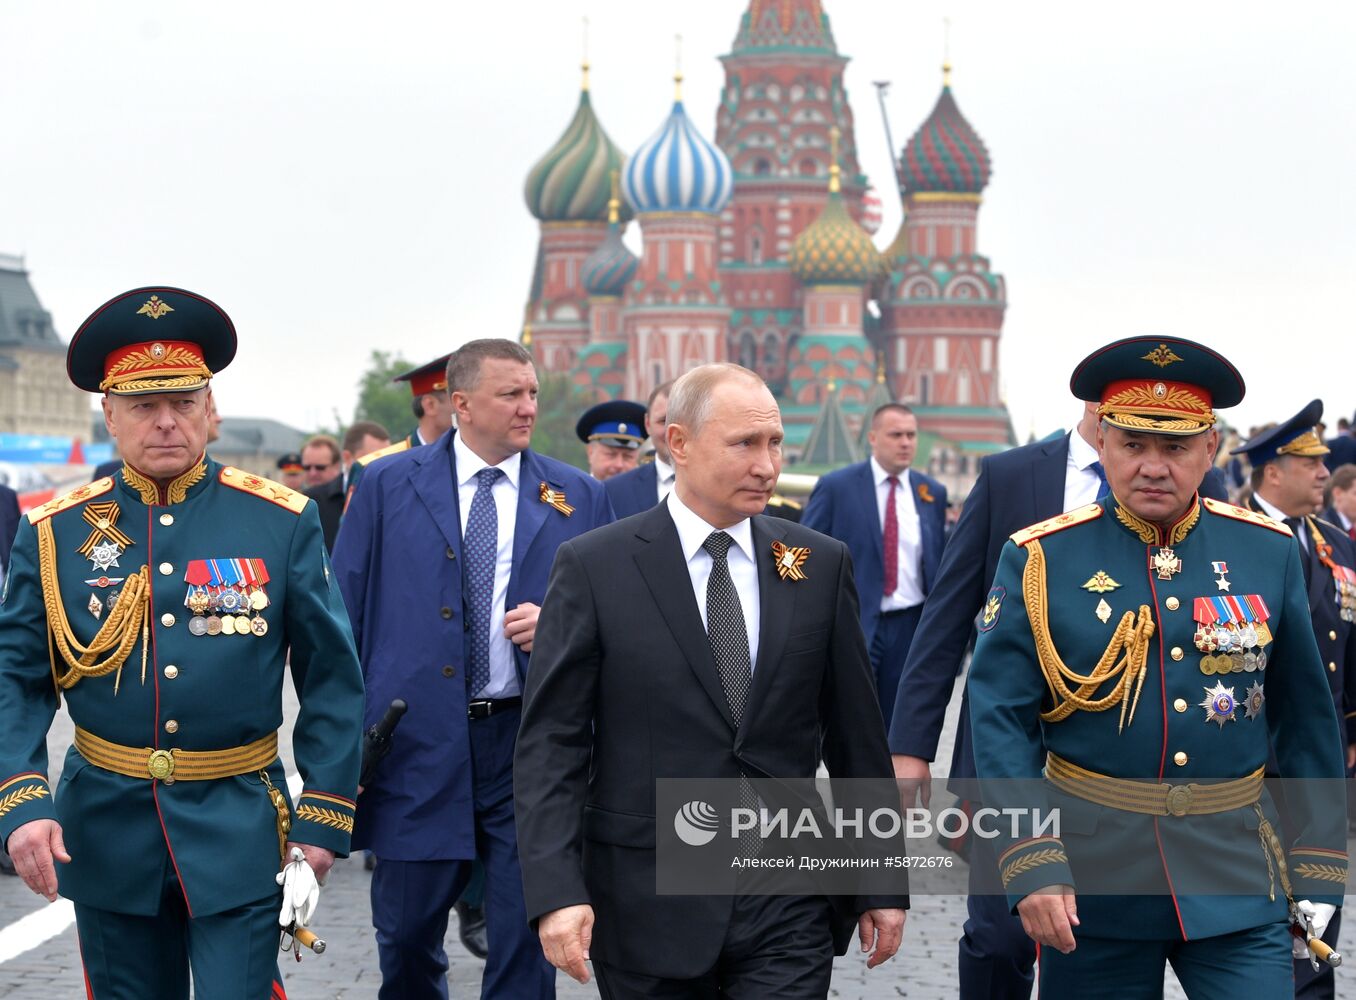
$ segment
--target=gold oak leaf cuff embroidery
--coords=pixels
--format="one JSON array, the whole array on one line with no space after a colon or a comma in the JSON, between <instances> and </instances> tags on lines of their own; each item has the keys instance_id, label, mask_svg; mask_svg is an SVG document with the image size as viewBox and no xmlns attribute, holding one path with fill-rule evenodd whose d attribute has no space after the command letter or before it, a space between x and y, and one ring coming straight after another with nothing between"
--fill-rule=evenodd
<instances>
[{"instance_id":1,"label":"gold oak leaf cuff embroidery","mask_svg":"<svg viewBox=\"0 0 1356 1000\"><path fill-rule=\"evenodd\" d=\"M318 823L351 834L353 829L353 818L343 814L336 810L324 809L308 804L301 804L296 811L297 819Z\"/></svg>"},{"instance_id":2,"label":"gold oak leaf cuff embroidery","mask_svg":"<svg viewBox=\"0 0 1356 1000\"><path fill-rule=\"evenodd\" d=\"M43 785L34 785L21 788L0 797L0 818L19 806L38 799L44 798L50 795L49 789Z\"/></svg>"},{"instance_id":3,"label":"gold oak leaf cuff embroidery","mask_svg":"<svg viewBox=\"0 0 1356 1000\"><path fill-rule=\"evenodd\" d=\"M1347 877L1347 873L1345 868L1334 865L1322 865L1306 863L1300 863L1295 868L1295 873L1297 877L1333 882L1339 884L1345 884Z\"/></svg>"},{"instance_id":4,"label":"gold oak leaf cuff embroidery","mask_svg":"<svg viewBox=\"0 0 1356 1000\"><path fill-rule=\"evenodd\" d=\"M1012 862L1002 870L1002 879L1005 888L1018 876L1045 864L1067 864L1068 860L1066 853L1062 848L1047 848L1032 852Z\"/></svg>"}]
</instances>

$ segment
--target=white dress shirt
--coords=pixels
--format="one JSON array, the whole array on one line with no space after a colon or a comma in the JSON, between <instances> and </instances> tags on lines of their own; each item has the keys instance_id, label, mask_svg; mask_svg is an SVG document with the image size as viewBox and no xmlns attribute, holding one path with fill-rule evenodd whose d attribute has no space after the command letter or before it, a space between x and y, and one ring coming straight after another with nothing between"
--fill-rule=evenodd
<instances>
[{"instance_id":1,"label":"white dress shirt","mask_svg":"<svg viewBox=\"0 0 1356 1000\"><path fill-rule=\"evenodd\" d=\"M675 473L674 467L656 457L653 462L656 472L657 498L656 502L662 502L673 488Z\"/></svg>"},{"instance_id":2,"label":"white dress shirt","mask_svg":"<svg viewBox=\"0 0 1356 1000\"><path fill-rule=\"evenodd\" d=\"M712 556L702 546L712 532L723 529L734 540L727 553L727 563L734 588L740 602L748 637L751 669L757 660L760 613L758 574L754 556L750 520L746 518L729 528L717 529L706 522L682 502L676 490L668 495L668 510L675 524L703 625L707 628L707 587L713 564ZM770 549L764 557L772 559Z\"/></svg>"},{"instance_id":3,"label":"white dress shirt","mask_svg":"<svg viewBox=\"0 0 1356 1000\"><path fill-rule=\"evenodd\" d=\"M514 454L497 466L504 474L497 479L491 490L497 513L497 548L490 624L489 647L490 680L483 692L470 692L471 697L495 699L518 696L521 691L516 668L513 643L504 635L503 623L506 612L506 598L512 567L512 557L522 454ZM466 445L459 434L453 437L461 529L464 538L471 506L477 487L476 473L489 465Z\"/></svg>"},{"instance_id":4,"label":"white dress shirt","mask_svg":"<svg viewBox=\"0 0 1356 1000\"><path fill-rule=\"evenodd\" d=\"M893 593L881 597L881 612L907 609L923 603L925 597L922 584L922 551L921 524L907 468L897 476L899 482L895 490L895 509L898 526L898 573ZM886 508L890 491L889 474L872 455L870 462L876 488L878 519L883 538Z\"/></svg>"},{"instance_id":5,"label":"white dress shirt","mask_svg":"<svg viewBox=\"0 0 1356 1000\"><path fill-rule=\"evenodd\" d=\"M1100 459L1096 449L1075 430L1070 432L1064 486L1064 511L1096 502L1101 486L1097 471L1091 467Z\"/></svg>"}]
</instances>

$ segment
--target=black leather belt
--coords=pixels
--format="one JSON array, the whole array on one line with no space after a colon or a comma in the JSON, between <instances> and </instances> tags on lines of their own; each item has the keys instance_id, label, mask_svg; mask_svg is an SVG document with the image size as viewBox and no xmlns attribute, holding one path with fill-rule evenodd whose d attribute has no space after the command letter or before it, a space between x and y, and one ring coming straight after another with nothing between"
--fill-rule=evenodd
<instances>
[{"instance_id":1,"label":"black leather belt","mask_svg":"<svg viewBox=\"0 0 1356 1000\"><path fill-rule=\"evenodd\" d=\"M472 720L484 719L503 711L521 706L522 700L521 696L501 699L483 699L473 700L468 703L468 718Z\"/></svg>"}]
</instances>

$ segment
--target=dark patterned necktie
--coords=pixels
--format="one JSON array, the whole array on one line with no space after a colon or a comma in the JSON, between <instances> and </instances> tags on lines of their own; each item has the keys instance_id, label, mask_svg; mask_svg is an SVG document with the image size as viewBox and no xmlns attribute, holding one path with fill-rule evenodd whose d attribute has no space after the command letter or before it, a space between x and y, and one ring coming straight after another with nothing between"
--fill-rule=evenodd
<instances>
[{"instance_id":1,"label":"dark patterned necktie","mask_svg":"<svg viewBox=\"0 0 1356 1000\"><path fill-rule=\"evenodd\" d=\"M712 532L702 545L711 556L713 563L706 594L708 636L720 679L736 726L740 723L750 687L751 665L747 631L742 609L729 572L727 554L733 540L725 531Z\"/></svg>"},{"instance_id":2,"label":"dark patterned necktie","mask_svg":"<svg viewBox=\"0 0 1356 1000\"><path fill-rule=\"evenodd\" d=\"M497 535L497 510L492 492L493 485L503 473L499 468L488 467L476 472L477 487L470 506L463 542L464 553L467 561L466 581L471 631L469 690L472 697L478 697L491 682L489 646L498 544Z\"/></svg>"}]
</instances>

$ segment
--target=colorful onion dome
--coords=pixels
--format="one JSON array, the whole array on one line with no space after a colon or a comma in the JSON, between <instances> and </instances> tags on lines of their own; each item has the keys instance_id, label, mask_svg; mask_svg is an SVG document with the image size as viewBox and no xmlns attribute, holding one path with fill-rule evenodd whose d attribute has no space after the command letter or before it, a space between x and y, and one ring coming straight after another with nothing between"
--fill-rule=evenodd
<instances>
[{"instance_id":1,"label":"colorful onion dome","mask_svg":"<svg viewBox=\"0 0 1356 1000\"><path fill-rule=\"evenodd\" d=\"M801 51L817 51L837 53L828 18L823 9L821 0L750 0L749 7L741 18L739 30L732 48L734 55L748 50L792 48Z\"/></svg>"},{"instance_id":2,"label":"colorful onion dome","mask_svg":"<svg viewBox=\"0 0 1356 1000\"><path fill-rule=\"evenodd\" d=\"M805 285L838 284L869 284L884 272L884 263L870 236L848 213L840 189L840 169L837 162L837 128L831 133L834 150L830 176L828 200L819 217L802 231L792 245L789 259L793 273Z\"/></svg>"},{"instance_id":3,"label":"colorful onion dome","mask_svg":"<svg viewBox=\"0 0 1356 1000\"><path fill-rule=\"evenodd\" d=\"M628 159L622 175L622 186L627 201L637 213L664 212L686 212L719 213L729 201L733 190L733 171L727 156L695 128L686 114L679 93L670 115L660 129Z\"/></svg>"},{"instance_id":4,"label":"colorful onion dome","mask_svg":"<svg viewBox=\"0 0 1356 1000\"><path fill-rule=\"evenodd\" d=\"M529 172L524 190L527 205L533 216L542 221L601 221L605 218L609 199L609 180L611 172L621 168L625 156L605 133L592 108L587 83L581 91L578 108L568 127L556 143Z\"/></svg>"},{"instance_id":5,"label":"colorful onion dome","mask_svg":"<svg viewBox=\"0 0 1356 1000\"><path fill-rule=\"evenodd\" d=\"M904 148L901 163L904 191L908 193L927 192L952 192L977 194L985 188L991 176L991 164L988 152L979 136L960 112L949 84L950 65L944 67L944 87L931 113Z\"/></svg>"},{"instance_id":6,"label":"colorful onion dome","mask_svg":"<svg viewBox=\"0 0 1356 1000\"><path fill-rule=\"evenodd\" d=\"M583 287L591 296L620 296L637 271L639 261L622 240L619 218L620 202L617 191L617 172L612 175L613 194L608 206L609 216L608 231L603 241L583 262L580 275Z\"/></svg>"}]
</instances>

